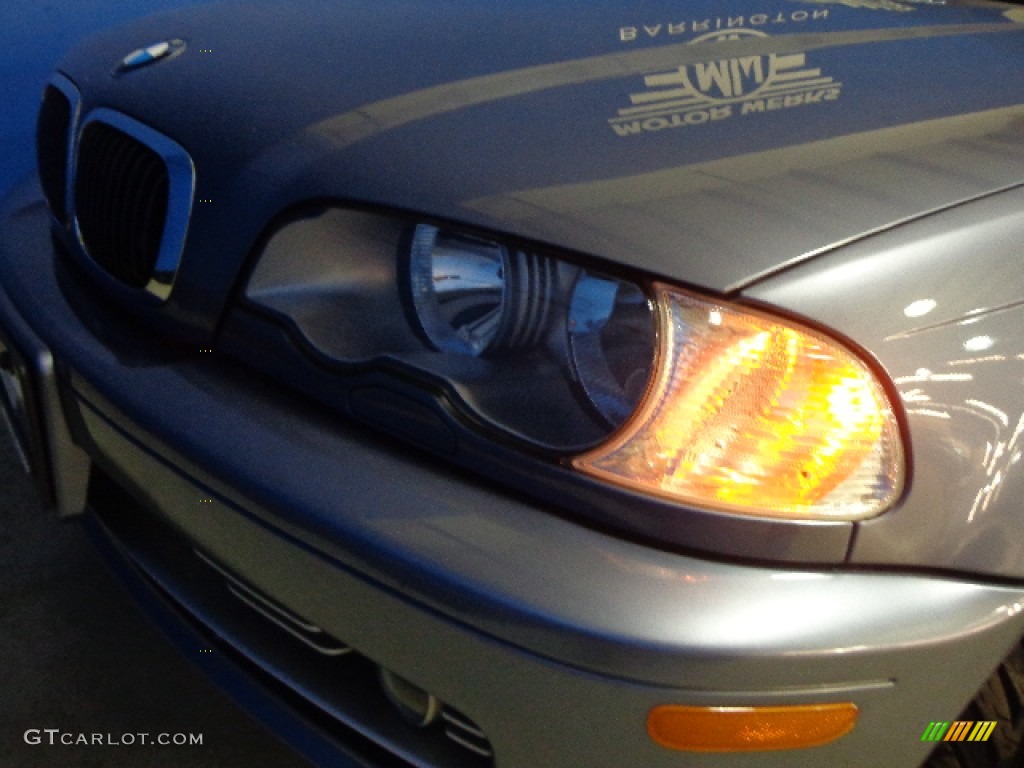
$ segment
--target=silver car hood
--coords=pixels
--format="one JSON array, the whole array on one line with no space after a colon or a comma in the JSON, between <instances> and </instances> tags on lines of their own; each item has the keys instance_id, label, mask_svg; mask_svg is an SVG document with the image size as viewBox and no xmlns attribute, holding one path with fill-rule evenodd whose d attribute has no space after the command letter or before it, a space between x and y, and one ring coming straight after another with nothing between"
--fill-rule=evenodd
<instances>
[{"instance_id":1,"label":"silver car hood","mask_svg":"<svg viewBox=\"0 0 1024 768\"><path fill-rule=\"evenodd\" d=\"M355 0L341 6L308 1L287 4L219 3L148 19L96 38L60 65L84 90L86 106L113 106L159 128L188 148L196 160L201 194L212 189L223 205L243 197L247 219L238 229L251 242L255 227L302 199L340 198L455 220L643 269L653 274L726 292L856 238L1024 181L1024 16L1008 7L778 0L726 13L720 3L693 3L683 19L674 3L582 10L570 2L544 7L545 32L504 8L457 2L392 6ZM125 74L111 74L120 58L134 49L173 37L188 44L182 56Z\"/></svg>"}]
</instances>

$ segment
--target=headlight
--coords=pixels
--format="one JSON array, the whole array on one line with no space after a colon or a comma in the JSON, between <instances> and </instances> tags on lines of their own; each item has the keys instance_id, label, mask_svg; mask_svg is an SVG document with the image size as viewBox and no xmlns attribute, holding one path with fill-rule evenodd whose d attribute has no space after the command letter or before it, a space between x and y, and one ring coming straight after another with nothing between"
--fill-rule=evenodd
<instances>
[{"instance_id":1,"label":"headlight","mask_svg":"<svg viewBox=\"0 0 1024 768\"><path fill-rule=\"evenodd\" d=\"M636 492L693 507L760 516L800 519L859 520L883 512L902 492L904 459L898 424L881 382L857 355L828 336L782 318L661 284L592 269L568 258L522 249L496 238L390 216L334 209L286 226L270 239L248 283L248 299L285 317L337 370L343 387L346 371L396 370L438 393L464 417L463 428L529 449L585 475Z\"/></svg>"},{"instance_id":2,"label":"headlight","mask_svg":"<svg viewBox=\"0 0 1024 768\"><path fill-rule=\"evenodd\" d=\"M495 239L440 226L356 211L330 210L314 218L291 223L270 239L248 283L248 299L285 317L316 350L342 369L400 368L430 387L449 392L449 402L479 429L530 444L549 455L565 456L597 445L624 422L640 401L651 373L656 345L653 306L642 285L547 254L521 249Z\"/></svg>"}]
</instances>

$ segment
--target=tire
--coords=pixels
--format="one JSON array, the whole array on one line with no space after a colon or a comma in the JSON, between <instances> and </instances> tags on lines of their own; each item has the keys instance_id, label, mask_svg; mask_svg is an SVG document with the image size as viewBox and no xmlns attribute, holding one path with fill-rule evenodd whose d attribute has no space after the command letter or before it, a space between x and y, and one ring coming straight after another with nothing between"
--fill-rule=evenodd
<instances>
[{"instance_id":1,"label":"tire","mask_svg":"<svg viewBox=\"0 0 1024 768\"><path fill-rule=\"evenodd\" d=\"M997 726L987 742L941 742L921 768L1022 768L1024 764L1024 639L1021 639L996 669L958 719L968 721L997 721Z\"/></svg>"}]
</instances>

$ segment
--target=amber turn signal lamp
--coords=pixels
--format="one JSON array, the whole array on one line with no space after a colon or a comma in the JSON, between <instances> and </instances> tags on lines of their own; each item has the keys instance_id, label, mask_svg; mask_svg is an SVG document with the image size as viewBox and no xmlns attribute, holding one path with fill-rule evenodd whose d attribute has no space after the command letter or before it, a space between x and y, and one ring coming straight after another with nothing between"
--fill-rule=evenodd
<instances>
[{"instance_id":1,"label":"amber turn signal lamp","mask_svg":"<svg viewBox=\"0 0 1024 768\"><path fill-rule=\"evenodd\" d=\"M858 716L856 704L845 702L808 705L756 707L698 707L675 705L658 706L650 711L647 722L648 735L660 746L674 750L700 752L743 752L797 749L824 745L840 738L853 730Z\"/></svg>"},{"instance_id":2,"label":"amber turn signal lamp","mask_svg":"<svg viewBox=\"0 0 1024 768\"><path fill-rule=\"evenodd\" d=\"M660 358L644 399L630 420L606 442L572 461L577 470L633 490L720 511L796 519L862 520L879 514L895 501L903 487L904 461L898 423L883 387L870 368L838 342L814 330L759 311L704 298L664 285L655 285L659 322Z\"/></svg>"}]
</instances>

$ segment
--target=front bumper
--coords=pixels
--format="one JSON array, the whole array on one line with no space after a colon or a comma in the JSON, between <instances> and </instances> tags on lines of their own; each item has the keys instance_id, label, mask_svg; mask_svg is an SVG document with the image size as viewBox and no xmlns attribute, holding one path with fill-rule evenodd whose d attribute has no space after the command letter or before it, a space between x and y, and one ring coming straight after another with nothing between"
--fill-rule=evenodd
<instances>
[{"instance_id":1,"label":"front bumper","mask_svg":"<svg viewBox=\"0 0 1024 768\"><path fill-rule=\"evenodd\" d=\"M126 580L185 638L185 647L203 637L233 671L218 677L257 713L318 762L342 758L358 764L539 766L724 766L917 765L929 751L920 736L931 720L952 720L1022 632L1024 589L924 575L755 567L664 552L590 530L335 419L214 353L166 346L128 317L94 299L54 248L44 207L31 185L8 199L0 226L0 335L30 363L24 377L38 404L34 433L45 448L51 487L63 488L66 510L88 494L88 523ZM671 752L654 744L644 729L648 712L657 705L736 706L834 702L856 702L861 716L853 733L825 747L779 753L717 754ZM466 750L405 724L377 692L377 667L385 667L433 694L487 738Z\"/></svg>"}]
</instances>

